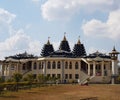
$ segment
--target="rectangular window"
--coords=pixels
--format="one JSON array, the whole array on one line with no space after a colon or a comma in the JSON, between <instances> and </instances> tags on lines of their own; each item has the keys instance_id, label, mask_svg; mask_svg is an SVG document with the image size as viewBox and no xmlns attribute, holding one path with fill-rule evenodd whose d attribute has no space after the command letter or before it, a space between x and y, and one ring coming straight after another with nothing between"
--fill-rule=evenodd
<instances>
[{"instance_id":1,"label":"rectangular window","mask_svg":"<svg viewBox=\"0 0 120 100\"><path fill-rule=\"evenodd\" d=\"M60 80L61 76L60 74L59 74L57 74L57 78L59 78Z\"/></svg>"},{"instance_id":2,"label":"rectangular window","mask_svg":"<svg viewBox=\"0 0 120 100\"><path fill-rule=\"evenodd\" d=\"M68 74L65 74L65 79L68 79Z\"/></svg>"},{"instance_id":3,"label":"rectangular window","mask_svg":"<svg viewBox=\"0 0 120 100\"><path fill-rule=\"evenodd\" d=\"M79 74L75 74L75 79L79 79Z\"/></svg>"},{"instance_id":4,"label":"rectangular window","mask_svg":"<svg viewBox=\"0 0 120 100\"><path fill-rule=\"evenodd\" d=\"M69 79L72 79L72 74L69 74Z\"/></svg>"},{"instance_id":5,"label":"rectangular window","mask_svg":"<svg viewBox=\"0 0 120 100\"><path fill-rule=\"evenodd\" d=\"M52 78L55 78L57 76L54 74L52 74Z\"/></svg>"}]
</instances>

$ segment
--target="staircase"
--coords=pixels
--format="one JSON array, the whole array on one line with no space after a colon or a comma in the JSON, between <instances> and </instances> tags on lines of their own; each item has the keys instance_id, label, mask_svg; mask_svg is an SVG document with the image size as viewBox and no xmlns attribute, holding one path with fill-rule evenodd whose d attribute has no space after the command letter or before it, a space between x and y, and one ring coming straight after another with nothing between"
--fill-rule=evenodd
<instances>
[{"instance_id":1,"label":"staircase","mask_svg":"<svg viewBox=\"0 0 120 100\"><path fill-rule=\"evenodd\" d=\"M89 81L96 76L90 76L83 71L80 71L80 84L84 84L88 82L88 78L89 80Z\"/></svg>"},{"instance_id":2,"label":"staircase","mask_svg":"<svg viewBox=\"0 0 120 100\"><path fill-rule=\"evenodd\" d=\"M27 70L27 71L23 73L23 77L24 77L32 71L33 70Z\"/></svg>"}]
</instances>

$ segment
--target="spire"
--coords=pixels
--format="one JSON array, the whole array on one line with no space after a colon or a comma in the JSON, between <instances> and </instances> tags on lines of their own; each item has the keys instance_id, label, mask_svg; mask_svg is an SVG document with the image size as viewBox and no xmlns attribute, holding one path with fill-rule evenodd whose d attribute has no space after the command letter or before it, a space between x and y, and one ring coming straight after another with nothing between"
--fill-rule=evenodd
<instances>
[{"instance_id":1,"label":"spire","mask_svg":"<svg viewBox=\"0 0 120 100\"><path fill-rule=\"evenodd\" d=\"M71 52L70 47L65 35L66 33L65 31L64 36L64 37L60 44L59 49L60 50L62 50L70 52L70 50Z\"/></svg>"},{"instance_id":2,"label":"spire","mask_svg":"<svg viewBox=\"0 0 120 100\"><path fill-rule=\"evenodd\" d=\"M50 53L54 52L54 49L52 44L50 44L49 38L51 37L48 37L48 40L46 44L45 43L41 52L41 56L45 57L50 55Z\"/></svg>"},{"instance_id":3,"label":"spire","mask_svg":"<svg viewBox=\"0 0 120 100\"><path fill-rule=\"evenodd\" d=\"M80 40L80 36L79 36L77 44L81 44Z\"/></svg>"},{"instance_id":4,"label":"spire","mask_svg":"<svg viewBox=\"0 0 120 100\"><path fill-rule=\"evenodd\" d=\"M75 57L79 57L86 56L86 52L85 48L83 44L81 44L80 39L80 35L77 43L77 44L74 45L73 50L72 52Z\"/></svg>"},{"instance_id":5,"label":"spire","mask_svg":"<svg viewBox=\"0 0 120 100\"><path fill-rule=\"evenodd\" d=\"M116 51L115 46L114 46L112 51Z\"/></svg>"},{"instance_id":6,"label":"spire","mask_svg":"<svg viewBox=\"0 0 120 100\"><path fill-rule=\"evenodd\" d=\"M64 32L64 36L63 41L67 41L66 36L65 37L66 33L67 32Z\"/></svg>"},{"instance_id":7,"label":"spire","mask_svg":"<svg viewBox=\"0 0 120 100\"><path fill-rule=\"evenodd\" d=\"M50 45L50 40L49 42L50 37L48 37L48 40L47 45Z\"/></svg>"}]
</instances>

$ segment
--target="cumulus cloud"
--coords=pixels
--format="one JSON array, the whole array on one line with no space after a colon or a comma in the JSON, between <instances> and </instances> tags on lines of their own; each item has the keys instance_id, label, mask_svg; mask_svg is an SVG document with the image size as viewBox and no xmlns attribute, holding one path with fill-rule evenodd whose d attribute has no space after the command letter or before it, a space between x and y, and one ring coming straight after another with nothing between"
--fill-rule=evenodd
<instances>
[{"instance_id":1,"label":"cumulus cloud","mask_svg":"<svg viewBox=\"0 0 120 100\"><path fill-rule=\"evenodd\" d=\"M68 20L73 16L78 13L82 10L84 10L88 12L88 11L91 12L99 10L102 11L109 11L117 9L120 7L120 1L118 0L47 0L41 7L42 14L43 18L50 21L53 20Z\"/></svg>"},{"instance_id":2,"label":"cumulus cloud","mask_svg":"<svg viewBox=\"0 0 120 100\"><path fill-rule=\"evenodd\" d=\"M94 36L94 37L98 36L105 37L113 39L119 39L120 37L119 38L120 34L120 23L119 25L120 21L120 9L110 12L109 17L108 15L108 20L105 22L103 22L99 20L93 19L89 21L84 24L83 23L82 30L83 28L83 33L87 36Z\"/></svg>"},{"instance_id":3,"label":"cumulus cloud","mask_svg":"<svg viewBox=\"0 0 120 100\"><path fill-rule=\"evenodd\" d=\"M98 48L92 47L91 46L88 50L89 55L90 54L93 53L97 51L102 53L106 53L107 51L103 49L99 49L98 51Z\"/></svg>"},{"instance_id":4,"label":"cumulus cloud","mask_svg":"<svg viewBox=\"0 0 120 100\"><path fill-rule=\"evenodd\" d=\"M12 25L14 18L15 20L16 15L9 12L8 11L1 8L0 9L0 34L2 35L2 39L5 35L5 38L1 41L0 42L0 59L4 59L5 56L14 55L17 53L27 51L30 53L35 54L39 54L40 50L39 41L33 40L32 40L30 36L26 36L28 35L24 32L24 29L21 29L15 30L13 26Z\"/></svg>"}]
</instances>

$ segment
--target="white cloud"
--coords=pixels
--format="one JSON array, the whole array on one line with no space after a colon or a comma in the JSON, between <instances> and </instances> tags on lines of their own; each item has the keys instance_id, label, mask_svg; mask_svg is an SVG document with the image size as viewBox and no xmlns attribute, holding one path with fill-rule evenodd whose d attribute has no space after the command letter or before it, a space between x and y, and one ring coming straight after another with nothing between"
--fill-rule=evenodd
<instances>
[{"instance_id":1,"label":"white cloud","mask_svg":"<svg viewBox=\"0 0 120 100\"><path fill-rule=\"evenodd\" d=\"M78 13L82 10L84 10L88 12L88 11L91 12L99 10L102 11L110 11L116 9L118 9L120 6L120 1L118 0L48 0L41 6L42 14L43 18L49 20L49 21L54 20L68 20L73 16Z\"/></svg>"},{"instance_id":2,"label":"white cloud","mask_svg":"<svg viewBox=\"0 0 120 100\"><path fill-rule=\"evenodd\" d=\"M17 53L27 51L30 53L39 55L38 54L40 53L40 50L39 41L32 40L31 37L27 36L25 32L24 33L24 29L15 30L13 26L12 26L14 18L15 20L16 15L9 12L8 11L1 8L0 9L0 27L1 25L0 30L1 38L5 37L4 38L1 42L0 40L0 59L4 59L5 56L14 55ZM30 25L28 25L27 24L26 29L30 27Z\"/></svg>"},{"instance_id":3,"label":"white cloud","mask_svg":"<svg viewBox=\"0 0 120 100\"><path fill-rule=\"evenodd\" d=\"M11 25L16 16L16 15L11 13L4 9L0 8L0 35L2 35L2 39L0 36L1 40L3 40L8 36L6 35L10 35L12 29L12 25Z\"/></svg>"},{"instance_id":4,"label":"white cloud","mask_svg":"<svg viewBox=\"0 0 120 100\"><path fill-rule=\"evenodd\" d=\"M108 20L105 22L103 22L99 20L93 19L89 21L84 24L83 23L82 30L83 28L83 33L87 36L93 36L91 37L95 36L94 37L98 36L105 37L113 39L120 39L119 35L120 37L120 9L118 10L117 10L110 12L109 17L108 15Z\"/></svg>"},{"instance_id":5,"label":"white cloud","mask_svg":"<svg viewBox=\"0 0 120 100\"><path fill-rule=\"evenodd\" d=\"M0 48L0 54L2 59L6 56L11 55L15 55L17 53L26 51L33 54L39 54L40 52L40 45L39 41L32 40L31 38L24 33L22 32L24 31L18 30L15 35L12 36L6 39L5 41L1 42L0 41L0 46L1 50Z\"/></svg>"},{"instance_id":6,"label":"white cloud","mask_svg":"<svg viewBox=\"0 0 120 100\"><path fill-rule=\"evenodd\" d=\"M88 50L89 55L90 54L93 53L97 51L101 53L107 53L107 51L103 49L99 49L98 51L98 48L92 47L91 46Z\"/></svg>"}]
</instances>

